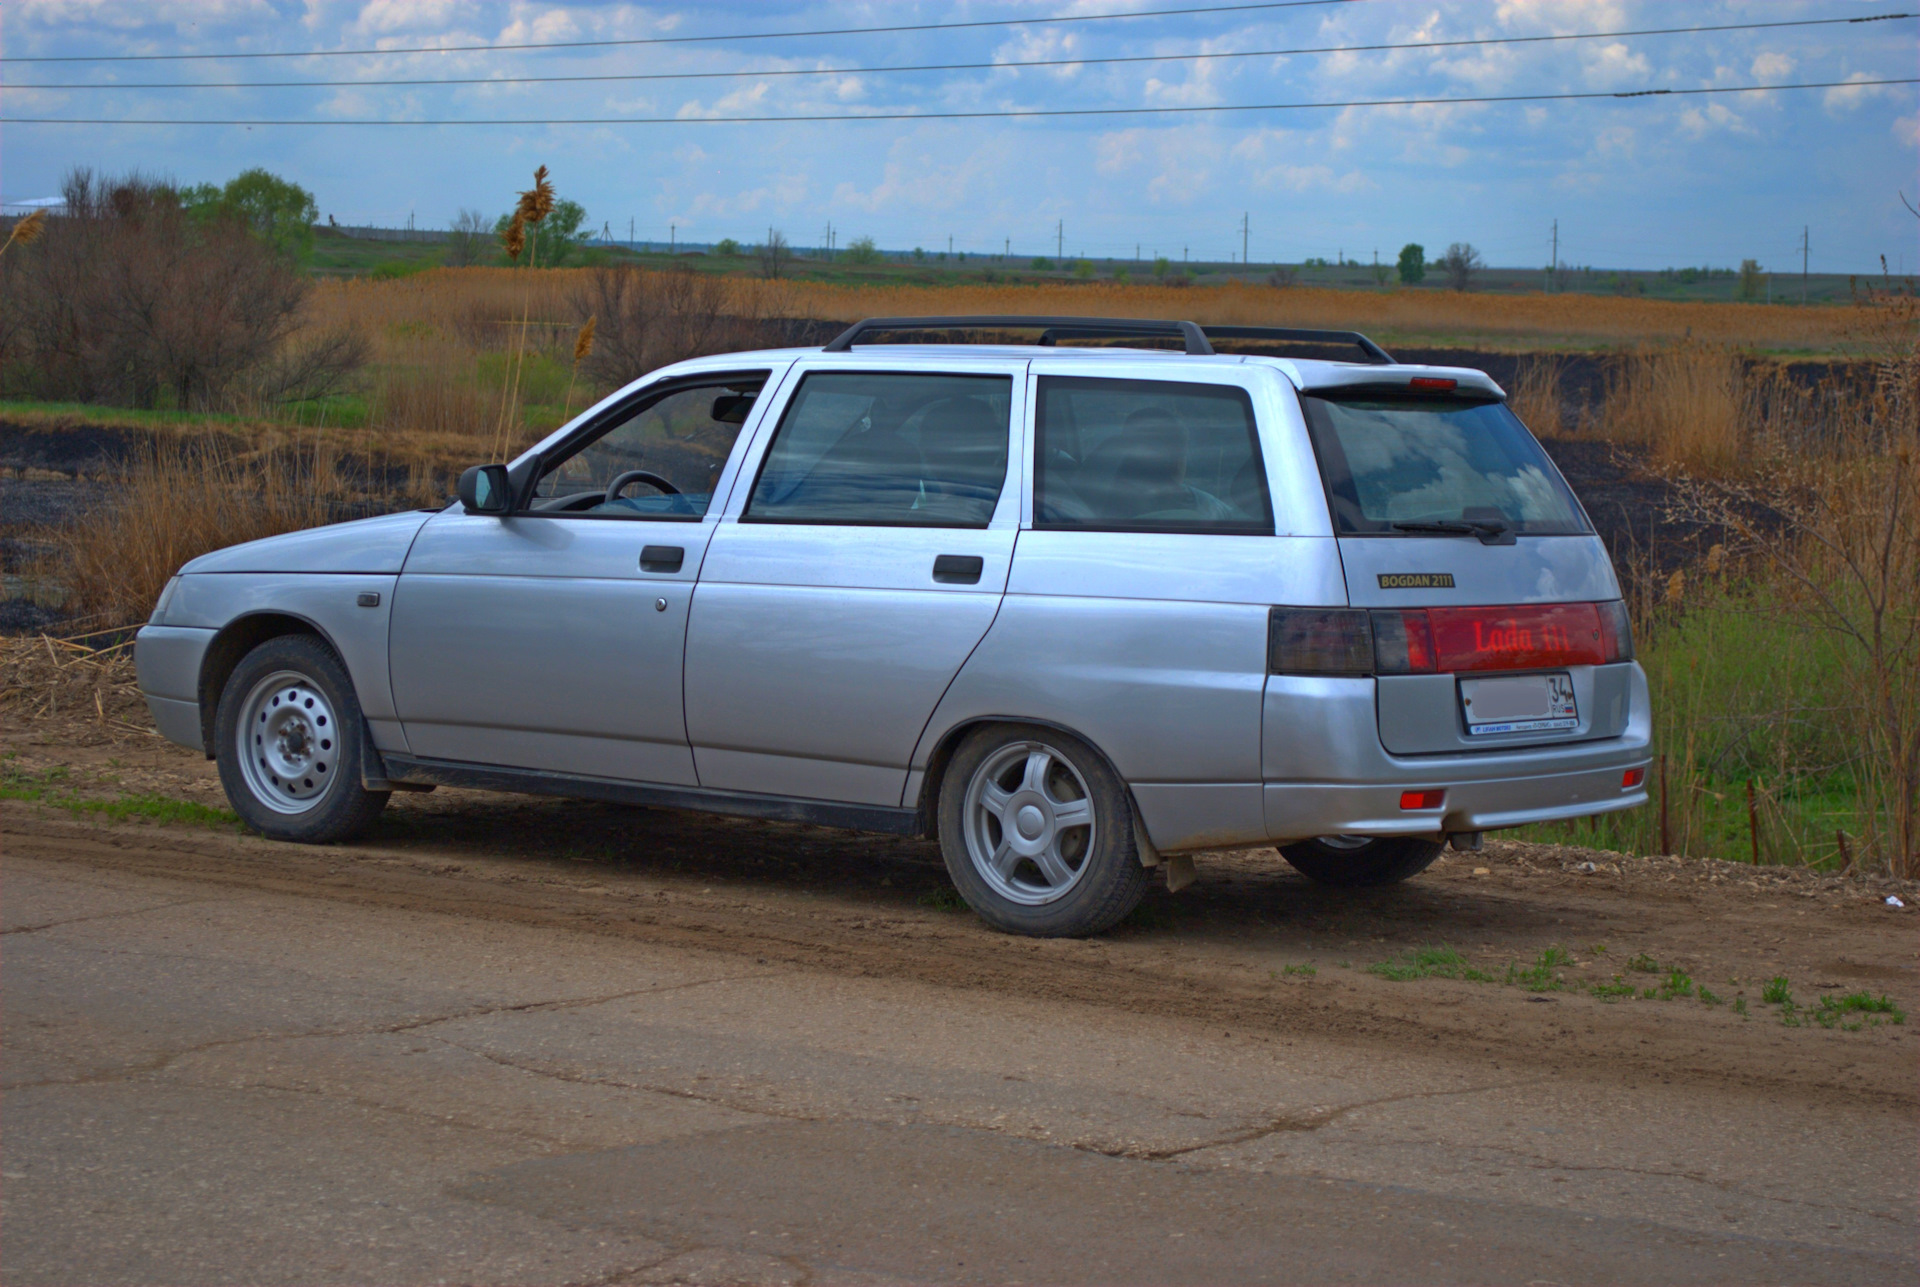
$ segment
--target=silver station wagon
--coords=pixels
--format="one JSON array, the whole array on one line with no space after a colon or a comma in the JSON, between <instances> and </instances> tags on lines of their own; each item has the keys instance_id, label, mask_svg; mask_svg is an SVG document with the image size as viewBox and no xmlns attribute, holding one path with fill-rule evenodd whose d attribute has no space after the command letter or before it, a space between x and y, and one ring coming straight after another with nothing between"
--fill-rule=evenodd
<instances>
[{"instance_id":1,"label":"silver station wagon","mask_svg":"<svg viewBox=\"0 0 1920 1287\"><path fill-rule=\"evenodd\" d=\"M1650 700L1609 556L1562 477L1483 372L1400 364L1358 334L1081 318L870 318L821 348L727 354L667 366L606 399L511 463L468 469L455 504L259 540L194 559L169 584L137 643L139 682L163 733L214 758L235 810L271 838L324 843L363 831L397 788L478 787L936 836L957 891L992 926L1035 936L1093 934L1128 914L1158 866L1173 887L1193 878L1193 851L1272 845L1314 881L1351 886L1401 881L1489 830L1627 809L1646 801ZM1356 361L1215 353L1215 340L1348 352Z\"/></svg>"}]
</instances>

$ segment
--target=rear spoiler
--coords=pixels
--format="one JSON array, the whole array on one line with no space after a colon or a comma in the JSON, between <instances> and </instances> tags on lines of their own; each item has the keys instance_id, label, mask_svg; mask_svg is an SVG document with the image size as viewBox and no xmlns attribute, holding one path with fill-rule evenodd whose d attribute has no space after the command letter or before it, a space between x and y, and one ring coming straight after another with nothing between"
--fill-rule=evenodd
<instances>
[{"instance_id":1,"label":"rear spoiler","mask_svg":"<svg viewBox=\"0 0 1920 1287\"><path fill-rule=\"evenodd\" d=\"M1419 365L1399 365L1391 367L1283 363L1301 392L1339 392L1354 396L1373 394L1381 396L1455 396L1506 401L1508 394L1489 375L1476 369Z\"/></svg>"}]
</instances>

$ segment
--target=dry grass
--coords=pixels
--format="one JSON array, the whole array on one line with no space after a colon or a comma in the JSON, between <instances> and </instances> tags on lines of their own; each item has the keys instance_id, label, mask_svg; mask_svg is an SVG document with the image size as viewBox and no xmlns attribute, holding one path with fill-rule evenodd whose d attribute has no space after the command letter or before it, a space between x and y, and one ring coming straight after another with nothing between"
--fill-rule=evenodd
<instances>
[{"instance_id":1,"label":"dry grass","mask_svg":"<svg viewBox=\"0 0 1920 1287\"><path fill-rule=\"evenodd\" d=\"M1658 301L1582 295L1496 295L1431 291L1361 291L1240 284L1194 288L1112 283L1022 285L882 286L734 279L734 287L755 297L743 310L758 316L789 316L851 321L864 316L978 313L1048 313L1102 316L1181 317L1212 324L1256 324L1359 329L1398 341L1473 343L1505 348L1615 347L1690 340L1749 349L1829 353L1846 350L1858 327L1858 308ZM494 268L437 269L392 281L354 280L322 282L313 291L310 315L316 325L360 324L376 330L407 322L442 326L477 309L497 318L516 317L525 291L534 318L559 323L572 321L566 302L592 269L533 272Z\"/></svg>"}]
</instances>

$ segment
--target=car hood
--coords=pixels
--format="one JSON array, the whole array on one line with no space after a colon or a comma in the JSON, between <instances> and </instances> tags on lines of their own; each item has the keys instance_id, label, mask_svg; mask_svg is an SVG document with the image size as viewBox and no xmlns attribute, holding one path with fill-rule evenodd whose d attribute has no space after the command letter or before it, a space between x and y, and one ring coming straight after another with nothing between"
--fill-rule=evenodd
<instances>
[{"instance_id":1,"label":"car hood","mask_svg":"<svg viewBox=\"0 0 1920 1287\"><path fill-rule=\"evenodd\" d=\"M435 511L409 511L295 532L239 544L192 559L181 570L182 574L288 572L311 573L399 573L416 534Z\"/></svg>"}]
</instances>

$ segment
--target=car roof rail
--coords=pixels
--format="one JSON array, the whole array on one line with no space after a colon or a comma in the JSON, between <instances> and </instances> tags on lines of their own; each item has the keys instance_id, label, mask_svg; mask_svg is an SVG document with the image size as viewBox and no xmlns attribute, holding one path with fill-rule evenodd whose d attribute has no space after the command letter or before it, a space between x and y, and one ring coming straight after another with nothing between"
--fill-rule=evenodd
<instances>
[{"instance_id":1,"label":"car roof rail","mask_svg":"<svg viewBox=\"0 0 1920 1287\"><path fill-rule=\"evenodd\" d=\"M1214 351L1201 326L1189 321L1022 315L974 315L939 317L882 317L862 319L823 346L826 352L849 352L855 343L873 342L866 337L879 333L919 330L1004 329L1041 329L1040 344L1049 345L1062 338L1143 337L1162 336L1182 339L1188 355L1211 355Z\"/></svg>"},{"instance_id":2,"label":"car roof rail","mask_svg":"<svg viewBox=\"0 0 1920 1287\"><path fill-rule=\"evenodd\" d=\"M1358 346L1371 364L1393 365L1396 360L1367 336L1356 331L1244 326L1203 326L1202 330L1209 339L1236 340L1261 340Z\"/></svg>"}]
</instances>

